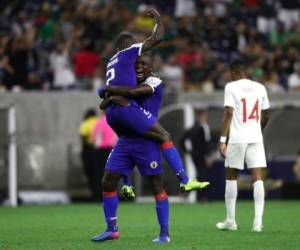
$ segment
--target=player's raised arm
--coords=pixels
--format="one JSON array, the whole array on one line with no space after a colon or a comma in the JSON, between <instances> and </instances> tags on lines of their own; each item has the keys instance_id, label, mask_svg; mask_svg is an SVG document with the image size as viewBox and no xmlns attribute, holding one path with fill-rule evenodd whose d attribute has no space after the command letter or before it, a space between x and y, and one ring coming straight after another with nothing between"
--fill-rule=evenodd
<instances>
[{"instance_id":1,"label":"player's raised arm","mask_svg":"<svg viewBox=\"0 0 300 250\"><path fill-rule=\"evenodd\" d=\"M149 16L154 19L156 23L153 29L151 36L146 39L143 43L142 52L145 52L151 49L159 44L162 40L164 32L163 21L162 23L161 17L157 10L155 8L151 8L146 11L146 15Z\"/></svg>"}]
</instances>

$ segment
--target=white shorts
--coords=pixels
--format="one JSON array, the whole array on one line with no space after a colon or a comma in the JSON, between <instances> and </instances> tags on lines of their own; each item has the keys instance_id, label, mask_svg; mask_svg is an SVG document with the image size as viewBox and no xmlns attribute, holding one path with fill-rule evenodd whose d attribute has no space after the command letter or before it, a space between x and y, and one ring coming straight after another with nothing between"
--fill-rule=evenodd
<instances>
[{"instance_id":1,"label":"white shorts","mask_svg":"<svg viewBox=\"0 0 300 250\"><path fill-rule=\"evenodd\" d=\"M257 143L229 143L227 146L225 163L225 167L233 168L241 170L245 169L244 168L244 164L246 161L247 167L248 168L256 168L265 167L267 166L266 162L265 151L263 142L259 142Z\"/></svg>"}]
</instances>

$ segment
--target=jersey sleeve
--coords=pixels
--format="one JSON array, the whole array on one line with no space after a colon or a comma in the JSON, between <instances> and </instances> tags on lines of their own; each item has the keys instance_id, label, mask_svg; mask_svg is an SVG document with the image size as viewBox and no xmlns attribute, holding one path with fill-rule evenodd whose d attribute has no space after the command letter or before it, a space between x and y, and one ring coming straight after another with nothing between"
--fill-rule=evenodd
<instances>
[{"instance_id":1,"label":"jersey sleeve","mask_svg":"<svg viewBox=\"0 0 300 250\"><path fill-rule=\"evenodd\" d=\"M154 94L156 88L162 83L162 80L157 77L148 77L144 83L145 84L151 87L153 91Z\"/></svg>"},{"instance_id":2,"label":"jersey sleeve","mask_svg":"<svg viewBox=\"0 0 300 250\"><path fill-rule=\"evenodd\" d=\"M234 107L234 102L235 104L233 94L228 84L225 86L224 97L224 107L228 106L230 107Z\"/></svg>"},{"instance_id":3,"label":"jersey sleeve","mask_svg":"<svg viewBox=\"0 0 300 250\"><path fill-rule=\"evenodd\" d=\"M136 43L134 44L127 49L126 50L127 54L134 58L135 58L141 55L143 43Z\"/></svg>"},{"instance_id":4,"label":"jersey sleeve","mask_svg":"<svg viewBox=\"0 0 300 250\"><path fill-rule=\"evenodd\" d=\"M270 108L270 106L268 96L266 89L265 87L263 90L262 106L262 110L265 110Z\"/></svg>"}]
</instances>

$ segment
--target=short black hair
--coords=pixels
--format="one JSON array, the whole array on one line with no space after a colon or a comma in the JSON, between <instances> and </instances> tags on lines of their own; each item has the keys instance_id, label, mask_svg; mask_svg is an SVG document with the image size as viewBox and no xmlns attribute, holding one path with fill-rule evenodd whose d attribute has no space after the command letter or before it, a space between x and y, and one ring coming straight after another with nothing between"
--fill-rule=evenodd
<instances>
[{"instance_id":1,"label":"short black hair","mask_svg":"<svg viewBox=\"0 0 300 250\"><path fill-rule=\"evenodd\" d=\"M114 43L114 47L116 50L125 48L127 43L128 43L128 40L133 39L134 39L134 35L132 33L128 32L123 32L119 34L116 38Z\"/></svg>"},{"instance_id":2,"label":"short black hair","mask_svg":"<svg viewBox=\"0 0 300 250\"><path fill-rule=\"evenodd\" d=\"M200 116L206 114L207 114L207 110L204 108L198 108L195 110L195 114L196 116Z\"/></svg>"},{"instance_id":3,"label":"short black hair","mask_svg":"<svg viewBox=\"0 0 300 250\"><path fill-rule=\"evenodd\" d=\"M84 119L88 119L88 118L96 116L96 112L95 109L91 108L87 109L84 115Z\"/></svg>"},{"instance_id":4,"label":"short black hair","mask_svg":"<svg viewBox=\"0 0 300 250\"><path fill-rule=\"evenodd\" d=\"M246 66L243 60L239 59L235 59L235 60L231 62L230 66L230 70L233 71L244 71L246 70Z\"/></svg>"}]
</instances>

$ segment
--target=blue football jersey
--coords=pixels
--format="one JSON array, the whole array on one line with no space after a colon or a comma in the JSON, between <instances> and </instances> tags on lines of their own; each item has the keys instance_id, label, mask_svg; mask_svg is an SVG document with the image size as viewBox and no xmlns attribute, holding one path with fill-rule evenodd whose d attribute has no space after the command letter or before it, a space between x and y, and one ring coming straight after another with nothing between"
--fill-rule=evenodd
<instances>
[{"instance_id":1,"label":"blue football jersey","mask_svg":"<svg viewBox=\"0 0 300 250\"><path fill-rule=\"evenodd\" d=\"M151 76L147 78L143 84L146 84L150 86L153 90L153 95L140 98L136 99L136 101L140 107L150 112L153 116L158 117L159 112L163 95L163 89L162 80L157 77Z\"/></svg>"},{"instance_id":2,"label":"blue football jersey","mask_svg":"<svg viewBox=\"0 0 300 250\"><path fill-rule=\"evenodd\" d=\"M142 43L136 43L130 47L120 51L115 54L109 61L107 65L106 74L106 85L113 86L129 86L136 87L137 83L135 68L135 63L137 58L141 53Z\"/></svg>"}]
</instances>

